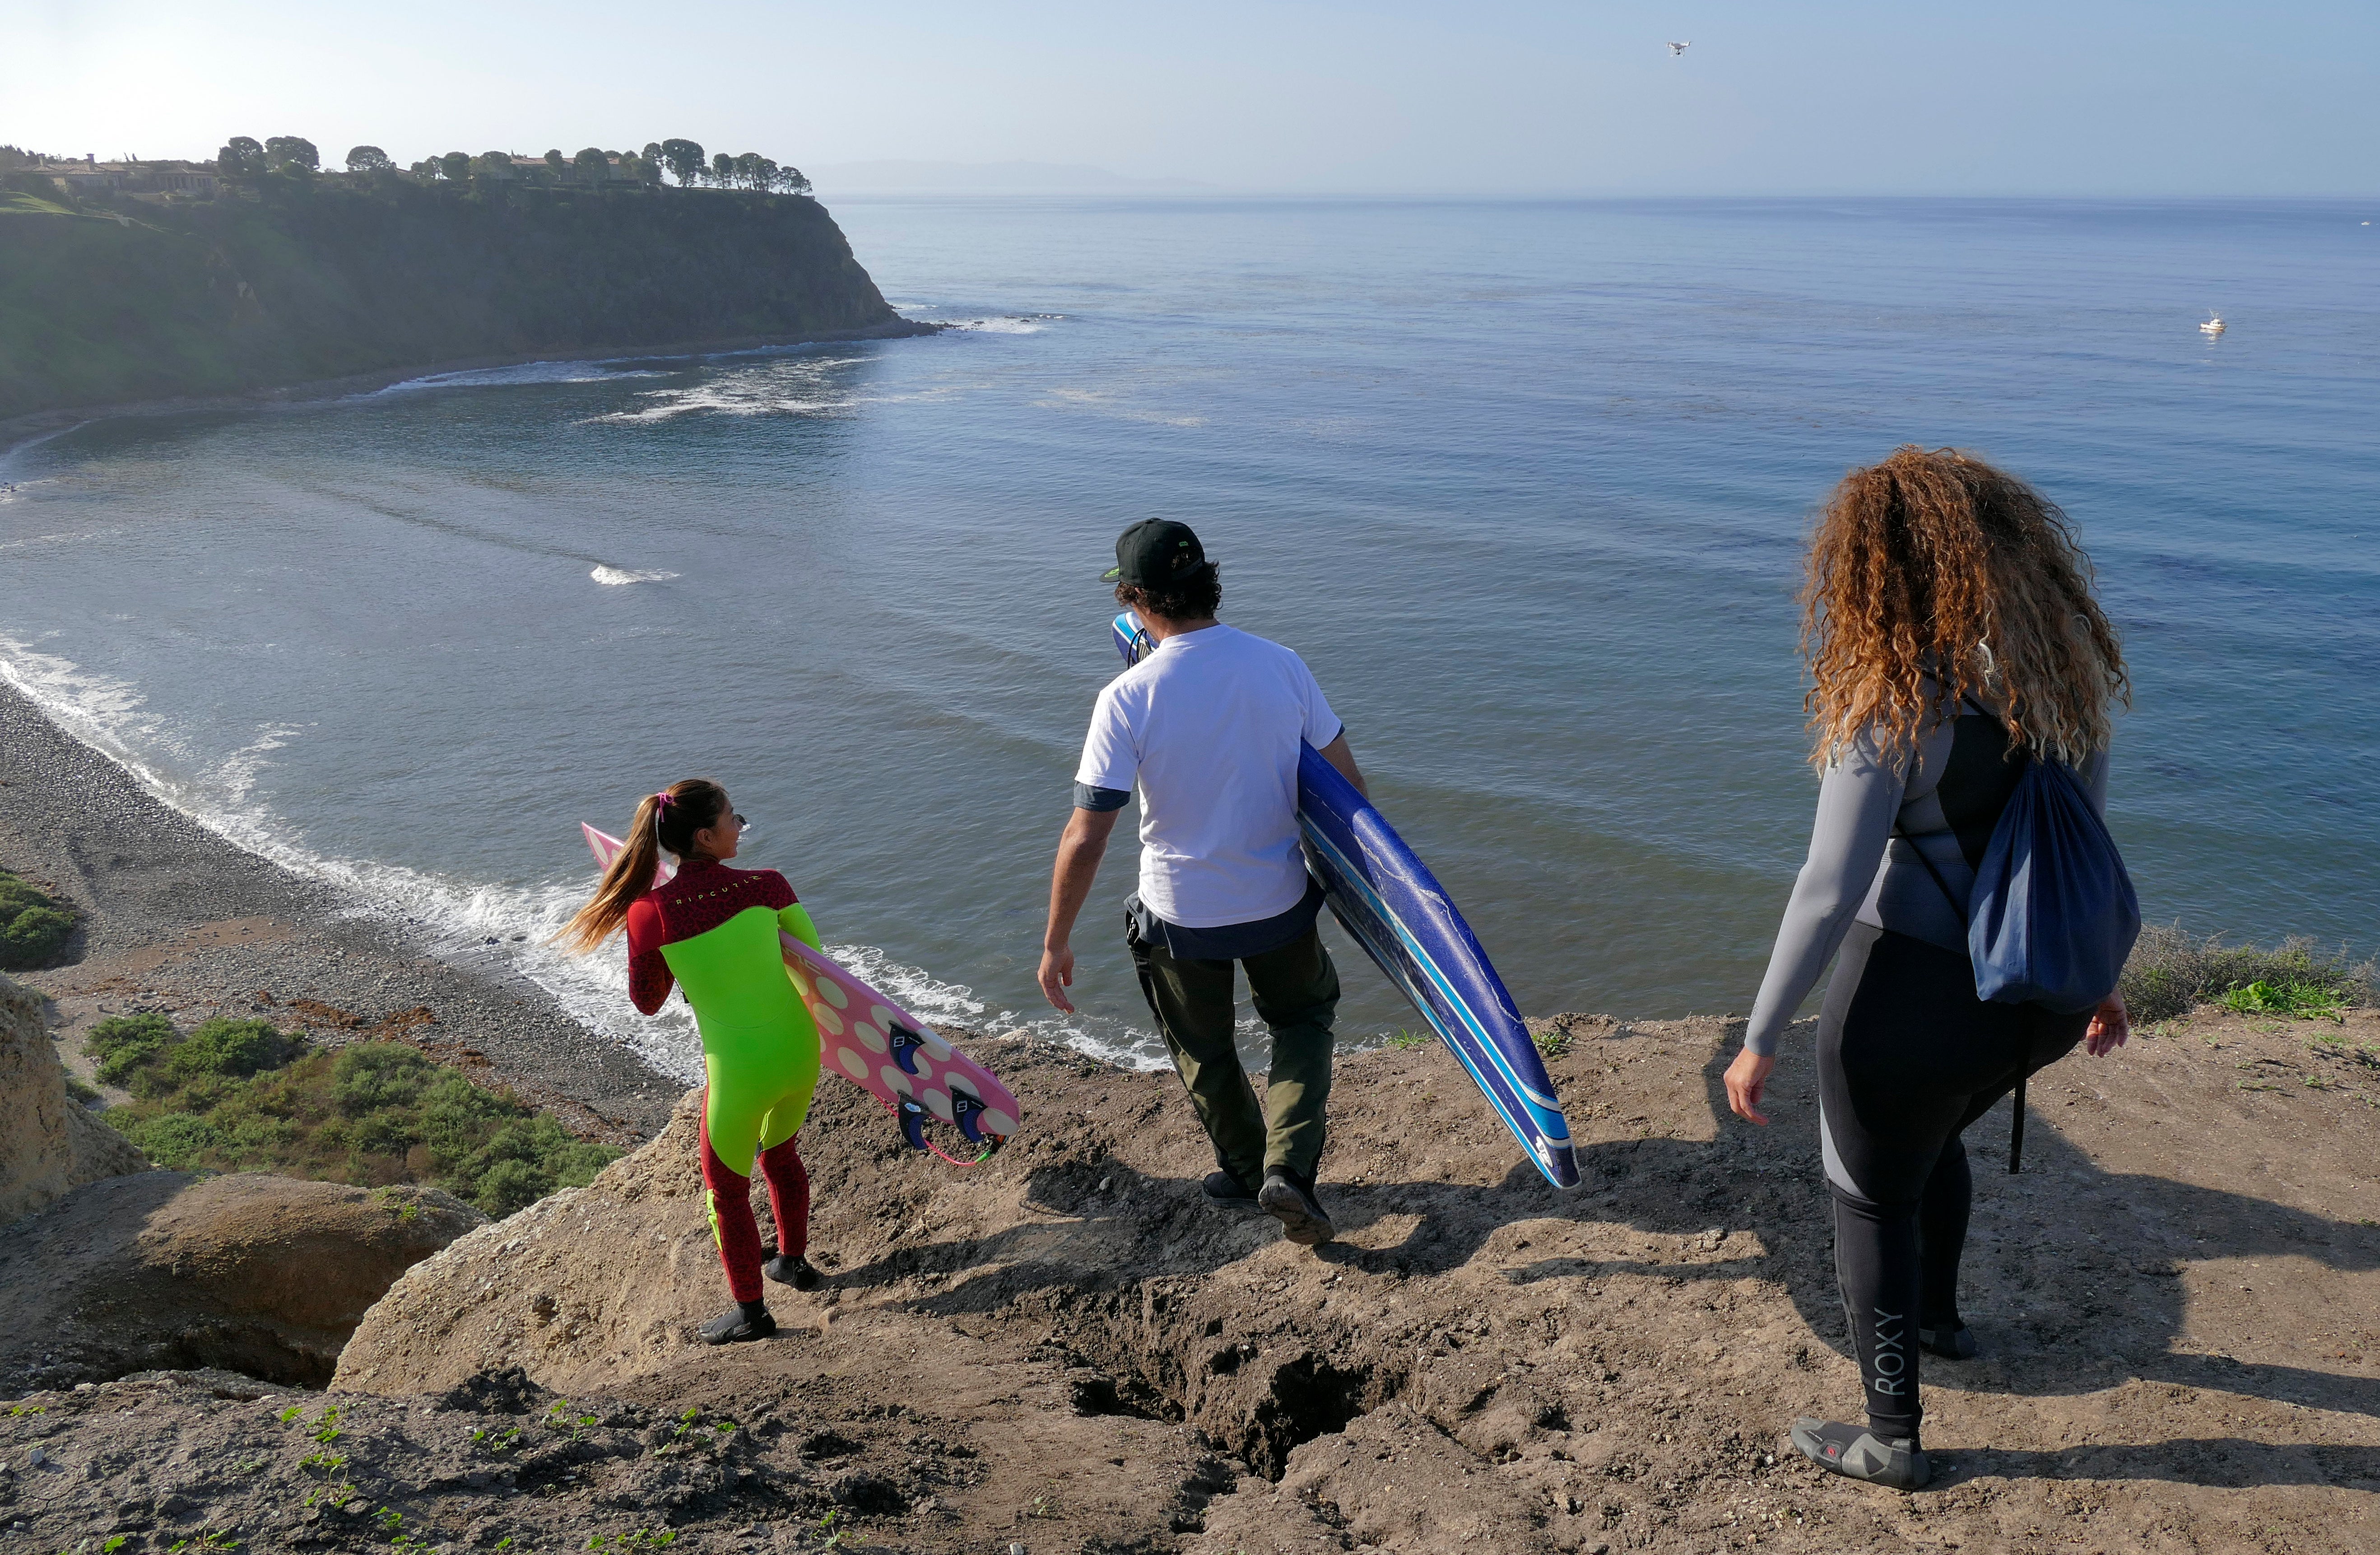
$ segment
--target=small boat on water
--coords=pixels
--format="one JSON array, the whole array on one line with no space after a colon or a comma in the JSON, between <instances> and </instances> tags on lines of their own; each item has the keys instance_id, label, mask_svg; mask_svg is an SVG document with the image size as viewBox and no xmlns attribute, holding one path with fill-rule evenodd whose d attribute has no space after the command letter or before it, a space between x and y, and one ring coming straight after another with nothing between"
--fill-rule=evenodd
<instances>
[{"instance_id":1,"label":"small boat on water","mask_svg":"<svg viewBox=\"0 0 2380 1555\"><path fill-rule=\"evenodd\" d=\"M2216 310L2210 310L2210 318L2197 326L2203 334L2211 337L2222 335L2228 326L2222 317Z\"/></svg>"}]
</instances>

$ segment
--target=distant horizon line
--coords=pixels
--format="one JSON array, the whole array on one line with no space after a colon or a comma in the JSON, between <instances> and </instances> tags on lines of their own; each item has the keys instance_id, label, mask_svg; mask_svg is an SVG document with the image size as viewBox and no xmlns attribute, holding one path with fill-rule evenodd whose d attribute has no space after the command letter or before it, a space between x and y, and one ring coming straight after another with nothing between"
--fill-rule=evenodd
<instances>
[{"instance_id":1,"label":"distant horizon line","mask_svg":"<svg viewBox=\"0 0 2380 1555\"><path fill-rule=\"evenodd\" d=\"M862 185L839 188L821 187L818 197L1052 198L1131 200L1304 199L1431 201L1489 200L1869 200L2090 201L2118 203L2223 203L2261 201L2380 202L2380 190L2296 192L2199 191L2186 192L1858 190L1645 190L1620 188L1406 189L1321 188L1213 185L1190 189L1158 188L900 187Z\"/></svg>"}]
</instances>

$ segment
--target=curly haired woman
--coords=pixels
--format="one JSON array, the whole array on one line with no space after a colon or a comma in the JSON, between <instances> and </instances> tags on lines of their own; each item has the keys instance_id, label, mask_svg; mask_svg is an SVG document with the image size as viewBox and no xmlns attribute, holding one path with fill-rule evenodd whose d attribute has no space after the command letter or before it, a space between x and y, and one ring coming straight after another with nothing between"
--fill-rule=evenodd
<instances>
[{"instance_id":1,"label":"curly haired woman","mask_svg":"<svg viewBox=\"0 0 2380 1555\"><path fill-rule=\"evenodd\" d=\"M1819 517L1808 557L1803 647L1815 682L1807 701L1822 779L1810 852L1789 903L1742 1049L1724 1076L1732 1111L1757 1124L1780 1033L1840 950L1819 1022L1820 1133L1835 1224L1837 1273L1865 1391L1866 1427L1803 1417L1791 1430L1795 1448L1835 1473L1908 1489L1932 1477L1920 1438L1919 1350L1968 1357L1977 1346L1958 1311L1957 1282L1973 1186L1961 1134L2025 1076L2082 1043L2096 1057L2122 1044L2130 1027L2119 993L2078 1014L1978 999L1963 913L1950 892L1970 892L1996 823L2029 757L2072 766L2104 808L2112 705L2129 693L2117 636L2092 595L2090 568L2057 507L2018 480L1964 454L1906 447L1843 480Z\"/></svg>"}]
</instances>

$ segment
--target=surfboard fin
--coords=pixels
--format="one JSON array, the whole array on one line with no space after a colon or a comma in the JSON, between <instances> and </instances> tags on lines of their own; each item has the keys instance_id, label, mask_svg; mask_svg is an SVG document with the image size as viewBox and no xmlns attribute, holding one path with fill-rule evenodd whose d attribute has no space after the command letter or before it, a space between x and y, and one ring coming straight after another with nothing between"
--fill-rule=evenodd
<instances>
[{"instance_id":1,"label":"surfboard fin","mask_svg":"<svg viewBox=\"0 0 2380 1555\"><path fill-rule=\"evenodd\" d=\"M924 1152L928 1148L924 1129L929 1114L924 1106L914 1098L905 1097L898 1103L897 1115L900 1126L905 1140L913 1149Z\"/></svg>"},{"instance_id":2,"label":"surfboard fin","mask_svg":"<svg viewBox=\"0 0 2380 1555\"><path fill-rule=\"evenodd\" d=\"M953 1086L950 1091L953 1120L969 1142L980 1145L987 1139L978 1121L986 1110L984 1104L974 1096Z\"/></svg>"},{"instance_id":3,"label":"surfboard fin","mask_svg":"<svg viewBox=\"0 0 2380 1555\"><path fill-rule=\"evenodd\" d=\"M894 1024L888 1033L891 1054L894 1062L904 1073L913 1075L917 1074L915 1051L927 1045L926 1039L919 1033L903 1025Z\"/></svg>"}]
</instances>

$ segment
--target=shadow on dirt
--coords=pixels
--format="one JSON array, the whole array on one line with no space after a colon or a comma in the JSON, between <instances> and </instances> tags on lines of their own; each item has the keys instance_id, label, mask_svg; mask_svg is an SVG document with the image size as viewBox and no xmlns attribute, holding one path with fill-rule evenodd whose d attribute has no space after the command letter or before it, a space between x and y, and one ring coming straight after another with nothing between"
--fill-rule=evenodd
<instances>
[{"instance_id":1,"label":"shadow on dirt","mask_svg":"<svg viewBox=\"0 0 2380 1555\"><path fill-rule=\"evenodd\" d=\"M1276 1239L1270 1219L1208 1206L1194 1179L1149 1176L1111 1159L1053 1164L1031 1174L1026 1202L1049 1220L981 1238L915 1244L839 1276L845 1289L878 1288L924 1277L930 1288L903 1305L952 1318L1039 1306L1102 1367L1132 1367L1220 1443L1277 1479L1290 1450L1393 1398L1409 1379L1389 1364L1354 1361L1363 1338L1308 1310L1172 1320L1151 1291L1189 1291ZM2015 1396L2090 1393L2140 1379L2380 1417L2380 1380L2176 1351L2186 1331L2181 1269L2194 1257L2305 1257L2338 1271L2380 1269L2380 1232L2236 1194L2099 1170L2035 1112L2024 1173L2006 1175L2007 1103L1970 1130L1979 1206L1965 1283L1985 1355L1966 1362L1925 1361L1937 1385ZM1807 1063L1773 1087L1776 1126L1759 1130L1728 1115L1719 1079L1731 1045L1722 1043L1702 1072L1717 1137L1698 1142L1652 1135L1581 1146L1582 1189L1563 1195L1521 1162L1494 1188L1431 1181L1323 1184L1343 1238L1389 1221L1406 1221L1397 1241L1367 1246L1343 1240L1316 1250L1320 1261L1404 1282L1428 1280L1469 1265L1507 1225L1536 1220L1612 1224L1681 1243L1641 1258L1547 1257L1500 1270L1511 1283L1632 1275L1671 1282L1777 1281L1807 1327L1840 1354L1846 1352ZM1961 1474L2173 1479L2209 1485L2315 1482L2327 1464L2354 1477L2380 1466L2367 1449L2293 1450L2219 1441L1963 1455ZM1261 1376L1246 1377L1232 1333L1260 1318L1292 1324L1300 1346L1269 1355Z\"/></svg>"}]
</instances>

